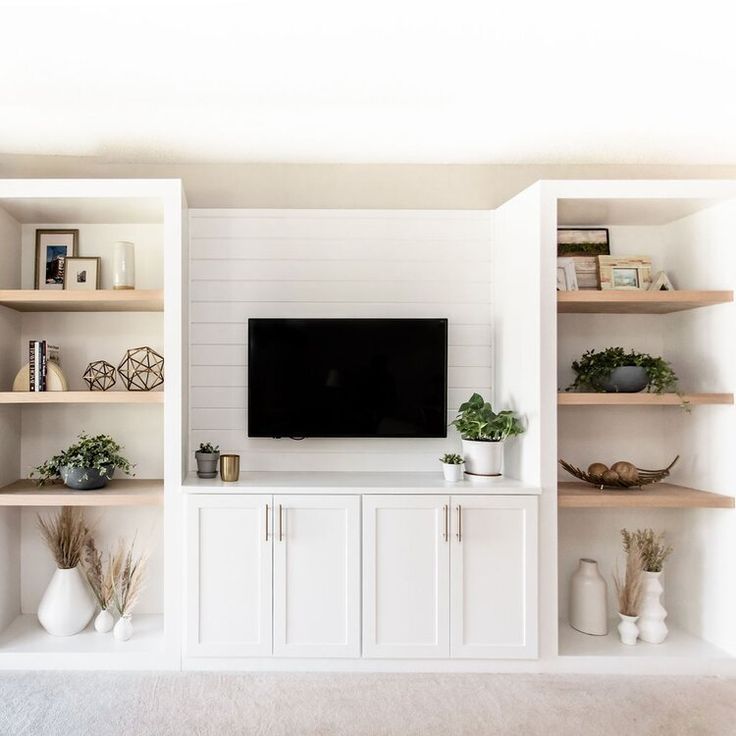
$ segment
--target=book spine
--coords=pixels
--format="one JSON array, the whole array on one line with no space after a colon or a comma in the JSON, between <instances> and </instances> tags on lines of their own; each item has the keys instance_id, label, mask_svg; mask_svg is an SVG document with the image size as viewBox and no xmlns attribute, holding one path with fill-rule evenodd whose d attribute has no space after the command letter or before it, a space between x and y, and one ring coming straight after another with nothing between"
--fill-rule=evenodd
<instances>
[{"instance_id":1,"label":"book spine","mask_svg":"<svg viewBox=\"0 0 736 736\"><path fill-rule=\"evenodd\" d=\"M35 348L34 341L30 340L29 343L29 391L35 391Z\"/></svg>"},{"instance_id":2,"label":"book spine","mask_svg":"<svg viewBox=\"0 0 736 736\"><path fill-rule=\"evenodd\" d=\"M45 340L41 342L40 352L41 354L41 383L40 390L45 392L47 389L47 344Z\"/></svg>"},{"instance_id":3,"label":"book spine","mask_svg":"<svg viewBox=\"0 0 736 736\"><path fill-rule=\"evenodd\" d=\"M40 341L35 341L35 391L40 392L41 390L42 380L41 369L42 371L41 360L41 345Z\"/></svg>"}]
</instances>

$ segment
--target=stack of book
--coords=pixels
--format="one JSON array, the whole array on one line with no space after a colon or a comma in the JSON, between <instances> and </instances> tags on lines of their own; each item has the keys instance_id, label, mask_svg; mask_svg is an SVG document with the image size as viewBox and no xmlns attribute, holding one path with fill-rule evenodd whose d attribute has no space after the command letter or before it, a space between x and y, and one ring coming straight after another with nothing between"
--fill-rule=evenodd
<instances>
[{"instance_id":1,"label":"stack of book","mask_svg":"<svg viewBox=\"0 0 736 736\"><path fill-rule=\"evenodd\" d=\"M29 390L38 392L47 390L47 374L49 361L53 361L59 364L59 347L57 346L48 344L45 340L31 340L29 343Z\"/></svg>"}]
</instances>

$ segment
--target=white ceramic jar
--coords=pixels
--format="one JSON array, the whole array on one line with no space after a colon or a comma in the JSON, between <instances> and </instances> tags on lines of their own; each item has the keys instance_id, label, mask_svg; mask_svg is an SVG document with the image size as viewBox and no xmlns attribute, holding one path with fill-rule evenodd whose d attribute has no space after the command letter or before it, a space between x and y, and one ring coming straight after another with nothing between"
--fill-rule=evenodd
<instances>
[{"instance_id":1,"label":"white ceramic jar","mask_svg":"<svg viewBox=\"0 0 736 736\"><path fill-rule=\"evenodd\" d=\"M580 632L592 635L603 636L608 633L607 597L607 585L604 578L600 574L597 561L587 558L581 558L577 569L571 578L569 621L571 626Z\"/></svg>"}]
</instances>

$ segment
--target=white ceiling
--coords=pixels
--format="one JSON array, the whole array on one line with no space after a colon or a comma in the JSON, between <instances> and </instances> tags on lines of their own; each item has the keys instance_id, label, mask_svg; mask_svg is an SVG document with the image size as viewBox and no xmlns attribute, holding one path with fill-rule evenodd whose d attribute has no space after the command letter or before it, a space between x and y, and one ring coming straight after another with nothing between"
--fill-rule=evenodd
<instances>
[{"instance_id":1,"label":"white ceiling","mask_svg":"<svg viewBox=\"0 0 736 736\"><path fill-rule=\"evenodd\" d=\"M144 1L46 2L0 0L0 153L58 154L105 157L111 161L224 161L494 163L736 163L736 55L733 51L731 2L702 0L695 4L668 1L496 0L303 0L226 3Z\"/></svg>"}]
</instances>

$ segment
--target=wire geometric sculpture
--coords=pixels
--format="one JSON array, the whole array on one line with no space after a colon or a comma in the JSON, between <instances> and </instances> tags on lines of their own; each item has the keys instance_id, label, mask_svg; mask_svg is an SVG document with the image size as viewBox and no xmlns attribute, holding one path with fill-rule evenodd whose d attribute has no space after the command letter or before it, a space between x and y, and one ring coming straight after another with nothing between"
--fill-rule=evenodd
<instances>
[{"instance_id":1,"label":"wire geometric sculpture","mask_svg":"<svg viewBox=\"0 0 736 736\"><path fill-rule=\"evenodd\" d=\"M163 384L164 380L164 358L154 350L146 346L128 349L117 370L128 391L149 391Z\"/></svg>"},{"instance_id":2,"label":"wire geometric sculpture","mask_svg":"<svg viewBox=\"0 0 736 736\"><path fill-rule=\"evenodd\" d=\"M83 379L87 382L90 391L106 391L114 386L116 382L115 367L105 360L99 360L93 362L88 365L83 375Z\"/></svg>"}]
</instances>

